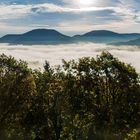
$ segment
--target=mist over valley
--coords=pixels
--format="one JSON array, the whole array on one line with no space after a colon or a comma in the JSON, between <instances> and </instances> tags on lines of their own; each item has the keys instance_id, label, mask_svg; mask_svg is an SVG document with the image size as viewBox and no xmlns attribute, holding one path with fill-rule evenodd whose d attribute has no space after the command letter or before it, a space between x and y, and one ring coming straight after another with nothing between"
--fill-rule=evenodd
<instances>
[{"instance_id":1,"label":"mist over valley","mask_svg":"<svg viewBox=\"0 0 140 140\"><path fill-rule=\"evenodd\" d=\"M85 57L95 57L100 54L104 51L108 51L116 57L123 61L127 63L129 63L136 68L137 72L140 72L140 67L139 63L140 57L140 47L136 46L126 46L128 45L121 46L117 46L95 43L85 43L81 42L83 43L68 44L50 45L16 45L0 44L0 54L4 53L5 54L9 56L10 55L18 59L24 60L28 62L30 68L36 69L41 68L42 70L46 59L50 64L52 66L61 65L62 63L62 59L69 60L75 59L76 61L78 58Z\"/></svg>"}]
</instances>

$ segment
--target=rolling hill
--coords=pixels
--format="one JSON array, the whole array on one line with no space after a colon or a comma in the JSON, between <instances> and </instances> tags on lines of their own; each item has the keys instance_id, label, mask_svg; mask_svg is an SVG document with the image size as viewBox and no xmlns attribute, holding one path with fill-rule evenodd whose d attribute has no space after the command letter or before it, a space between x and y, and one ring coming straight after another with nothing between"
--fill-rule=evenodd
<instances>
[{"instance_id":1,"label":"rolling hill","mask_svg":"<svg viewBox=\"0 0 140 140\"><path fill-rule=\"evenodd\" d=\"M0 43L6 43L15 44L32 45L37 45L44 44L42 45L48 44L46 45L53 44L61 44L70 43L72 42L72 38L68 36L62 34L55 30L49 29L36 29L31 31L30 31L23 34L18 35L14 35L14 34L3 36L5 37L0 38Z\"/></svg>"},{"instance_id":2,"label":"rolling hill","mask_svg":"<svg viewBox=\"0 0 140 140\"><path fill-rule=\"evenodd\" d=\"M111 43L125 41L127 41L139 38L140 36L140 34L136 33L124 34L126 33L122 34L106 30L95 30L90 32L89 32L82 35L78 35L74 36L75 40L81 42L81 41L84 42L88 42L103 43L108 43L106 44Z\"/></svg>"},{"instance_id":3,"label":"rolling hill","mask_svg":"<svg viewBox=\"0 0 140 140\"><path fill-rule=\"evenodd\" d=\"M140 46L140 38L134 40L132 40L125 42L118 42L112 44L114 45L119 45L117 46L125 45L138 46Z\"/></svg>"},{"instance_id":4,"label":"rolling hill","mask_svg":"<svg viewBox=\"0 0 140 140\"><path fill-rule=\"evenodd\" d=\"M72 37L68 36L65 35L55 30L51 29L37 29L21 34L12 34L6 35L1 38L0 39L0 43L18 44L29 45L47 45L62 44L66 44L82 42L86 42L101 43L120 45L126 42L126 44L138 44L138 40L136 39L140 38L140 34L137 33L123 34L118 33L107 30L96 30L89 32L86 33L82 35L76 35Z\"/></svg>"}]
</instances>

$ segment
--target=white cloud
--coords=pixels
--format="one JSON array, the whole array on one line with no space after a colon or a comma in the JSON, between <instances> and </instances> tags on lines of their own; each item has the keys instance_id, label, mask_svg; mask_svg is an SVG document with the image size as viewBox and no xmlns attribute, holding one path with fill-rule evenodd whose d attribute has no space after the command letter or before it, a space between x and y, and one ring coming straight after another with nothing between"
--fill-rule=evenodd
<instances>
[{"instance_id":1,"label":"white cloud","mask_svg":"<svg viewBox=\"0 0 140 140\"><path fill-rule=\"evenodd\" d=\"M14 19L23 17L24 16L28 14L29 12L30 14L31 5L25 6L27 5L0 5L0 10L1 10L0 14L0 18L1 20L4 19L10 19L14 18Z\"/></svg>"},{"instance_id":2,"label":"white cloud","mask_svg":"<svg viewBox=\"0 0 140 140\"><path fill-rule=\"evenodd\" d=\"M103 44L85 43L79 43L79 44L59 45L39 46L24 46L20 45L14 46L10 46L3 44L0 45L0 54L4 53L7 55L11 55L18 59L20 59L24 60L28 62L30 67L33 68L39 68L37 67L43 68L43 63L44 65L45 60L48 60L52 66L62 64L62 59L69 60L73 59L77 60L78 58L90 56L88 57L94 57L97 55L101 54L102 51L108 51L114 55L114 56L119 58L120 60L125 62L130 63L135 67L138 72L140 72L140 67L139 63L140 57L140 48L134 47L135 46L130 47L124 46L108 46Z\"/></svg>"},{"instance_id":3,"label":"white cloud","mask_svg":"<svg viewBox=\"0 0 140 140\"><path fill-rule=\"evenodd\" d=\"M96 5L92 5L89 7L71 7L69 6L75 2L71 1L63 0L68 3L70 4L68 5L64 5L62 6L51 3L36 4L32 5L31 4L25 5L14 5L16 4L10 5L0 5L1 12L0 13L0 19L9 19L13 18L15 19L32 14L38 13L53 12L59 12L59 13L63 12L67 12L71 13L71 12L75 13L84 12L91 12L98 11L111 10L115 12L116 14L117 15L126 17L131 18L132 18L136 17L138 21L140 18L140 11L136 11L127 7L127 4L126 6L118 4L120 5L118 6L105 6L104 7L105 3L100 4L100 7Z\"/></svg>"},{"instance_id":4,"label":"white cloud","mask_svg":"<svg viewBox=\"0 0 140 140\"><path fill-rule=\"evenodd\" d=\"M107 6L112 7L118 7L116 6L120 5L121 1L120 3L120 0L92 0L91 4L87 7L94 7L92 6L99 7L109 7ZM82 0L62 0L67 6L74 7L79 7L82 6L78 4L82 3L80 1Z\"/></svg>"},{"instance_id":5,"label":"white cloud","mask_svg":"<svg viewBox=\"0 0 140 140\"><path fill-rule=\"evenodd\" d=\"M46 4L39 4L35 6L33 6L33 8L37 8L37 12L84 12L97 11L108 10L112 10L115 8L113 7L94 7L96 6L92 7L88 7L82 8L81 7L77 8L73 8L64 6L60 6L52 4L44 3Z\"/></svg>"},{"instance_id":6,"label":"white cloud","mask_svg":"<svg viewBox=\"0 0 140 140\"><path fill-rule=\"evenodd\" d=\"M44 27L45 28L52 28L69 33L74 32L79 32L77 33L86 32L95 29L108 29L121 32L133 32L131 31L136 32L140 31L139 27L138 27L140 23L140 12L139 10L135 11L134 7L130 7L130 3L128 1L128 4L123 2L121 3L120 4L118 0L105 0L107 1L100 0L96 0L96 5L95 3L92 5L88 7L79 7L75 5L74 7L74 4L79 0L62 0L67 4L63 5L58 5L51 3L34 4L22 5L12 4L14 5L0 5L1 12L0 13L0 22L1 20L0 28L1 32L5 33L6 31L9 32L14 33L15 31L20 33L34 28ZM28 21L31 23L25 24L19 23L18 26L14 26L16 25L16 19L21 19L22 17L31 18L33 17L29 16L30 15L36 15L40 16L43 13L53 13L57 14L66 13L66 16L68 15L75 14L73 21L68 20L67 16L66 18L64 15L60 22L59 14L56 18L56 24L53 23L52 25L47 23L41 22L41 25L37 24L36 23L37 20L32 21ZM100 15L100 22L98 23L94 23L93 19L98 18L98 14L96 17L96 12L104 13ZM11 19L15 19L15 25L13 21L13 27L10 22L10 21ZM110 15L105 14L105 10L106 11L110 11ZM5 19L9 21L9 23L6 24L6 23ZM87 23L86 21L85 23L84 15L86 18ZM93 12L93 14L91 17L91 12ZM112 2L116 1L116 4ZM112 16L114 20L111 20ZM120 18L117 20L118 16ZM77 20L76 16L78 16ZM50 20L49 18L48 21ZM57 21L58 18L58 23Z\"/></svg>"},{"instance_id":7,"label":"white cloud","mask_svg":"<svg viewBox=\"0 0 140 140\"><path fill-rule=\"evenodd\" d=\"M29 14L32 14L42 12L42 13L47 12L61 12L59 13L64 12L85 12L100 11L109 10L113 10L117 11L118 7L117 9L114 7L97 7L95 6L82 8L78 7L80 8L74 8L63 6L61 6L49 3L44 3L44 4L28 5L0 5L1 12L0 13L0 18L3 19L19 18L25 16Z\"/></svg>"}]
</instances>

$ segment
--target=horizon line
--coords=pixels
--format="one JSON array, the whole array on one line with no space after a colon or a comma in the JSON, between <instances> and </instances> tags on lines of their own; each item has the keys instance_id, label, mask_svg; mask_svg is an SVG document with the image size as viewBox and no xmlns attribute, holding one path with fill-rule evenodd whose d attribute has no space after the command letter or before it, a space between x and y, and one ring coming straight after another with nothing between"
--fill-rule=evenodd
<instances>
[{"instance_id":1,"label":"horizon line","mask_svg":"<svg viewBox=\"0 0 140 140\"><path fill-rule=\"evenodd\" d=\"M61 31L58 30L54 28L35 28L21 33L8 33L4 35L0 36L0 38L1 38L7 35L21 35L27 33L31 31L38 30L53 30L58 32L64 35L71 37L78 35L83 35L90 32L97 31L107 31L119 34L140 34L140 32L119 32L111 30L105 29L94 29L83 33L79 34L78 33L73 35L67 35Z\"/></svg>"}]
</instances>

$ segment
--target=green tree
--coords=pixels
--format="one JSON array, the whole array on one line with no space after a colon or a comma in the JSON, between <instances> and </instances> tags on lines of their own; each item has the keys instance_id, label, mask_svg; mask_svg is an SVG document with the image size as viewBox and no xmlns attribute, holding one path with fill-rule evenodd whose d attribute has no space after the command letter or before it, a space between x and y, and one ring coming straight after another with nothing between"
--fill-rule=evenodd
<instances>
[{"instance_id":1,"label":"green tree","mask_svg":"<svg viewBox=\"0 0 140 140\"><path fill-rule=\"evenodd\" d=\"M140 114L139 110L140 106L140 78L133 67L120 61L108 52L104 52L99 56L92 58L86 57L82 58L77 61L72 60L67 62L63 59L63 65L56 68L51 68L48 62L46 60L44 67L44 71L34 70L29 69L26 62L20 60L18 61L11 57L8 57L4 55L0 55L0 139L16 140L93 140L91 139L100 140L115 140L132 139L130 138L137 139L139 136L139 122Z\"/></svg>"},{"instance_id":2,"label":"green tree","mask_svg":"<svg viewBox=\"0 0 140 140\"><path fill-rule=\"evenodd\" d=\"M1 55L0 58L0 130L6 130L9 136L13 134L11 133L15 130L20 131L18 130L22 129L19 124L21 117L21 116L30 106L30 101L32 97L33 95L34 97L35 87L34 78L32 77L30 69L28 69L27 65L25 62L16 60L12 57L8 57L4 55Z\"/></svg>"}]
</instances>

